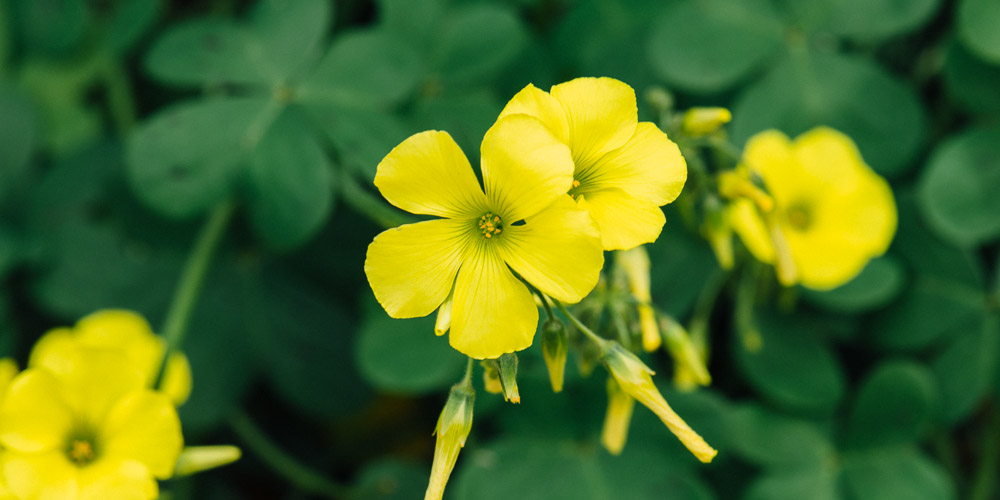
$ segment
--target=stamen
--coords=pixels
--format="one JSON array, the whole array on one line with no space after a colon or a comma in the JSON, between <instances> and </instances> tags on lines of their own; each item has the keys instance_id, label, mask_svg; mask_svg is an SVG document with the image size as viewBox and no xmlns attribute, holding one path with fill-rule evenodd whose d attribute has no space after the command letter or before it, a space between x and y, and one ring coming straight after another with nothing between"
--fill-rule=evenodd
<instances>
[{"instance_id":1,"label":"stamen","mask_svg":"<svg viewBox=\"0 0 1000 500\"><path fill-rule=\"evenodd\" d=\"M79 439L74 439L71 443L68 452L70 460L78 465L87 465L95 459L95 453L93 445L89 440Z\"/></svg>"},{"instance_id":2,"label":"stamen","mask_svg":"<svg viewBox=\"0 0 1000 500\"><path fill-rule=\"evenodd\" d=\"M577 188L578 187L581 185L580 181L574 179L572 184L573 188Z\"/></svg>"},{"instance_id":3,"label":"stamen","mask_svg":"<svg viewBox=\"0 0 1000 500\"><path fill-rule=\"evenodd\" d=\"M485 238L490 239L495 235L501 233L502 223L501 218L491 212L488 212L482 216L481 216L477 224L482 233Z\"/></svg>"}]
</instances>

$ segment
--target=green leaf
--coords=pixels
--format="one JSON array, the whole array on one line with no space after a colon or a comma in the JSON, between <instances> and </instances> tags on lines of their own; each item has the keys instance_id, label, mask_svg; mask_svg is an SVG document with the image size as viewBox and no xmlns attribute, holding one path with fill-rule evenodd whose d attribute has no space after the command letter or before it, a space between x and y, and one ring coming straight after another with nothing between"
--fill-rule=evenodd
<instances>
[{"instance_id":1,"label":"green leaf","mask_svg":"<svg viewBox=\"0 0 1000 500\"><path fill-rule=\"evenodd\" d=\"M775 470L806 469L815 469L828 462L835 451L829 439L816 424L806 420L792 418L755 406L747 405L729 414L733 427L733 450L752 463Z\"/></svg>"},{"instance_id":2,"label":"green leaf","mask_svg":"<svg viewBox=\"0 0 1000 500\"><path fill-rule=\"evenodd\" d=\"M996 92L1000 85L1000 65L991 64L981 59L971 52L962 44L953 40L948 46L943 73L944 80L948 94L965 112L974 114L993 113L1000 112L1000 93Z\"/></svg>"},{"instance_id":3,"label":"green leaf","mask_svg":"<svg viewBox=\"0 0 1000 500\"><path fill-rule=\"evenodd\" d=\"M842 481L849 499L866 500L895 500L904 498L908 500L948 500L956 498L956 491L946 471L938 464L917 451L910 449L894 449L889 451L877 451L861 454L853 454L845 456L842 472Z\"/></svg>"},{"instance_id":4,"label":"green leaf","mask_svg":"<svg viewBox=\"0 0 1000 500\"><path fill-rule=\"evenodd\" d=\"M370 180L374 179L377 165L392 149L406 138L412 132L416 132L405 125L395 116L389 113L361 108L350 108L331 105L310 105L307 110L315 125L324 132L326 137L336 149L340 162Z\"/></svg>"},{"instance_id":5,"label":"green leaf","mask_svg":"<svg viewBox=\"0 0 1000 500\"><path fill-rule=\"evenodd\" d=\"M484 4L463 6L454 10L437 37L439 43L433 53L433 66L447 84L462 85L478 82L485 82L495 77L514 61L525 47L527 40L527 30L512 10L499 4Z\"/></svg>"},{"instance_id":6,"label":"green leaf","mask_svg":"<svg viewBox=\"0 0 1000 500\"><path fill-rule=\"evenodd\" d=\"M365 466L358 475L354 490L358 498L362 498L374 500L408 500L422 496L427 487L429 469L424 466L391 458L386 458Z\"/></svg>"},{"instance_id":7,"label":"green leaf","mask_svg":"<svg viewBox=\"0 0 1000 500\"><path fill-rule=\"evenodd\" d=\"M144 124L128 139L126 157L130 183L141 199L158 212L168 216L181 217L197 214L229 196L242 167L258 139L266 130L276 111L270 101L251 98L217 98L182 103L162 111Z\"/></svg>"},{"instance_id":8,"label":"green leaf","mask_svg":"<svg viewBox=\"0 0 1000 500\"><path fill-rule=\"evenodd\" d=\"M51 56L64 56L81 48L93 15L84 0L52 0L48 1L26 0L11 0L13 19L18 19L14 25L22 42L31 52L38 52Z\"/></svg>"},{"instance_id":9,"label":"green leaf","mask_svg":"<svg viewBox=\"0 0 1000 500\"><path fill-rule=\"evenodd\" d=\"M485 133L494 123L503 106L492 93L484 90L478 90L470 93L444 95L419 101L413 110L410 118L413 128L417 130L435 129L448 131L468 157L472 165L478 166L480 145Z\"/></svg>"},{"instance_id":10,"label":"green leaf","mask_svg":"<svg viewBox=\"0 0 1000 500\"><path fill-rule=\"evenodd\" d=\"M612 457L596 447L575 442L540 438L530 440L515 438L500 440L478 449L470 449L459 459L460 465L448 488L457 500L488 500L516 498L526 500L604 500L610 498L626 498L631 500L662 499L667 491L672 500L707 500L713 498L711 491L696 475L685 470L673 468L654 447L630 446L618 457Z\"/></svg>"},{"instance_id":11,"label":"green leaf","mask_svg":"<svg viewBox=\"0 0 1000 500\"><path fill-rule=\"evenodd\" d=\"M967 290L960 285L954 285L942 280L927 276L916 278L899 300L877 314L873 319L870 338L878 345L886 348L908 350L923 348L947 336L959 333L971 323L984 314L984 299L981 304L974 298L975 290Z\"/></svg>"},{"instance_id":12,"label":"green leaf","mask_svg":"<svg viewBox=\"0 0 1000 500\"><path fill-rule=\"evenodd\" d=\"M771 3L766 1L715 0L701 1L686 0L668 5L653 28L647 50L650 63L659 76L671 83L691 92L710 93L726 89L744 79L774 56L782 46L783 26Z\"/></svg>"},{"instance_id":13,"label":"green leaf","mask_svg":"<svg viewBox=\"0 0 1000 500\"><path fill-rule=\"evenodd\" d=\"M1000 235L1000 198L995 189L1000 185L1000 127L994 126L989 128L974 128L943 141L933 153L921 178L918 190L920 206L932 227L948 239L958 244L970 246L983 243Z\"/></svg>"},{"instance_id":14,"label":"green leaf","mask_svg":"<svg viewBox=\"0 0 1000 500\"><path fill-rule=\"evenodd\" d=\"M11 17L6 2L0 2L0 77L3 77L6 71L6 65L10 50L12 34L11 25Z\"/></svg>"},{"instance_id":15,"label":"green leaf","mask_svg":"<svg viewBox=\"0 0 1000 500\"><path fill-rule=\"evenodd\" d=\"M422 51L431 45L431 40L437 36L439 32L438 28L445 13L446 2L442 0L377 0L381 28L414 42Z\"/></svg>"},{"instance_id":16,"label":"green leaf","mask_svg":"<svg viewBox=\"0 0 1000 500\"><path fill-rule=\"evenodd\" d=\"M163 83L179 86L237 84L251 85L256 84L264 85L279 82L282 75L278 75L263 57L252 33L240 26L228 20L205 18L174 26L157 40L146 54L143 61L145 70L155 79Z\"/></svg>"},{"instance_id":17,"label":"green leaf","mask_svg":"<svg viewBox=\"0 0 1000 500\"><path fill-rule=\"evenodd\" d=\"M36 113L30 103L18 92L4 84L0 84L0 114L3 118L0 122L0 202L4 199L15 185L23 179L38 143L38 135Z\"/></svg>"},{"instance_id":18,"label":"green leaf","mask_svg":"<svg viewBox=\"0 0 1000 500\"><path fill-rule=\"evenodd\" d=\"M734 335L733 348L735 357L739 367L749 383L765 397L784 407L794 410L818 413L826 413L834 410L843 394L845 384L843 371L832 349L814 336L812 328L800 318L785 316L758 310L756 320L759 332L759 346L756 340Z\"/></svg>"},{"instance_id":19,"label":"green leaf","mask_svg":"<svg viewBox=\"0 0 1000 500\"><path fill-rule=\"evenodd\" d=\"M872 42L913 31L927 22L939 7L941 0L834 0L830 14L829 27L836 34L862 42Z\"/></svg>"},{"instance_id":20,"label":"green leaf","mask_svg":"<svg viewBox=\"0 0 1000 500\"><path fill-rule=\"evenodd\" d=\"M161 0L131 0L116 3L105 32L105 44L115 53L121 55L127 54L130 50L148 31L162 15L163 7Z\"/></svg>"},{"instance_id":21,"label":"green leaf","mask_svg":"<svg viewBox=\"0 0 1000 500\"><path fill-rule=\"evenodd\" d=\"M250 18L252 29L275 74L287 77L295 74L302 67L303 63L313 60L333 20L333 3L326 0L258 0Z\"/></svg>"},{"instance_id":22,"label":"green leaf","mask_svg":"<svg viewBox=\"0 0 1000 500\"><path fill-rule=\"evenodd\" d=\"M379 306L371 306L360 329L355 354L356 363L360 372L367 381L377 388L387 391L410 394L427 393L445 388L457 382L461 376L467 358L450 347L446 336L434 336L435 313L423 318L409 319L390 319Z\"/></svg>"},{"instance_id":23,"label":"green leaf","mask_svg":"<svg viewBox=\"0 0 1000 500\"><path fill-rule=\"evenodd\" d=\"M258 236L274 248L286 249L298 246L312 236L328 218L332 206L333 192L331 169L325 153L312 132L296 114L286 111L274 123L260 141L248 168L246 183L248 209L250 220Z\"/></svg>"},{"instance_id":24,"label":"green leaf","mask_svg":"<svg viewBox=\"0 0 1000 500\"><path fill-rule=\"evenodd\" d=\"M932 373L922 365L909 361L886 361L875 368L862 383L850 417L847 438L848 446L855 448L883 447L916 442L927 429L933 419L936 410L937 394L936 382Z\"/></svg>"},{"instance_id":25,"label":"green leaf","mask_svg":"<svg viewBox=\"0 0 1000 500\"><path fill-rule=\"evenodd\" d=\"M397 38L384 31L365 31L341 35L334 41L314 72L296 90L296 100L306 106L318 104L335 105L341 107L374 107L391 105L403 99L415 89L422 72L422 68L416 52Z\"/></svg>"},{"instance_id":26,"label":"green leaf","mask_svg":"<svg viewBox=\"0 0 1000 500\"><path fill-rule=\"evenodd\" d=\"M302 279L279 268L265 267L255 274L254 280L247 289L247 310L248 324L259 365L278 395L301 413L315 417L342 416L356 410L369 400L369 391L353 368L352 353L355 336L355 324L335 299Z\"/></svg>"},{"instance_id":27,"label":"green leaf","mask_svg":"<svg viewBox=\"0 0 1000 500\"><path fill-rule=\"evenodd\" d=\"M1000 63L1000 32L997 28L1000 24L1000 4L993 0L961 0L958 5L956 23L959 37L969 48L983 58L994 63Z\"/></svg>"},{"instance_id":28,"label":"green leaf","mask_svg":"<svg viewBox=\"0 0 1000 500\"><path fill-rule=\"evenodd\" d=\"M838 491L836 473L828 468L813 467L788 471L777 469L772 469L757 477L750 485L741 500L784 500L799 499L822 500L838 500L842 498Z\"/></svg>"},{"instance_id":29,"label":"green leaf","mask_svg":"<svg viewBox=\"0 0 1000 500\"><path fill-rule=\"evenodd\" d=\"M896 176L906 171L922 147L927 120L919 99L915 92L869 60L837 54L805 51L791 55L759 81L746 89L734 105L732 129L735 142L743 143L753 134L773 127L794 136L820 125L830 126L850 136L857 144L866 162L877 172L885 176Z\"/></svg>"},{"instance_id":30,"label":"green leaf","mask_svg":"<svg viewBox=\"0 0 1000 500\"><path fill-rule=\"evenodd\" d=\"M931 368L935 375L941 391L940 420L947 424L956 424L969 416L976 408L991 388L1000 352L1000 328L997 317L983 317L979 321L966 324L964 331L957 332L953 341L935 356L931 363Z\"/></svg>"},{"instance_id":31,"label":"green leaf","mask_svg":"<svg viewBox=\"0 0 1000 500\"><path fill-rule=\"evenodd\" d=\"M95 52L86 57L69 60L54 60L38 58L27 59L20 67L17 77L20 88L30 95L38 110L40 120L45 126L40 128L45 145L58 154L71 152L97 139L102 133L102 109L91 101L88 94L92 89L96 79L100 77L105 64L100 54Z\"/></svg>"},{"instance_id":32,"label":"green leaf","mask_svg":"<svg viewBox=\"0 0 1000 500\"><path fill-rule=\"evenodd\" d=\"M857 313L872 310L883 306L893 300L902 291L905 281L905 271L898 261L890 256L883 256L870 261L860 274L847 283L829 291L819 291L802 288L803 296L812 303L830 311L849 313Z\"/></svg>"},{"instance_id":33,"label":"green leaf","mask_svg":"<svg viewBox=\"0 0 1000 500\"><path fill-rule=\"evenodd\" d=\"M658 239L647 247L651 262L651 295L655 303L663 309L676 317L681 318L693 307L703 287L717 273L721 272L713 255L705 242L695 238L682 227L680 217L672 212L673 217L668 214L666 226Z\"/></svg>"}]
</instances>

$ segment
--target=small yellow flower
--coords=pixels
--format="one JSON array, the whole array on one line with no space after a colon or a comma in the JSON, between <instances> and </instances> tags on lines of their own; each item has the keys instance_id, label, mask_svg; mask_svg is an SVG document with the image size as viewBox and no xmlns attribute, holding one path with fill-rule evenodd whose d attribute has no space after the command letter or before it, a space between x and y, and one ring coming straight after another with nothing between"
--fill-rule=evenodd
<instances>
[{"instance_id":1,"label":"small yellow flower","mask_svg":"<svg viewBox=\"0 0 1000 500\"><path fill-rule=\"evenodd\" d=\"M435 431L437 436L431 474L428 487L425 493L425 500L441 500L446 484L455 465L460 451L464 446L471 429L473 419L474 393L471 385L461 383L452 387L448 400L439 417Z\"/></svg>"},{"instance_id":2,"label":"small yellow flower","mask_svg":"<svg viewBox=\"0 0 1000 500\"><path fill-rule=\"evenodd\" d=\"M750 138L744 150L743 163L762 178L774 202L774 209L760 221L745 205L734 217L743 219L743 228L735 227L750 251L761 261L775 263L780 281L786 285L798 283L813 289L830 289L846 283L859 273L871 258L882 255L887 249L896 230L897 214L892 192L887 182L870 169L849 137L830 128L818 127L803 134L793 141L780 132L773 130L762 132ZM760 237L766 226L770 238Z\"/></svg>"},{"instance_id":3,"label":"small yellow flower","mask_svg":"<svg viewBox=\"0 0 1000 500\"><path fill-rule=\"evenodd\" d=\"M558 139L569 146L574 164L571 194L580 206L588 210L601 231L604 250L627 249L656 240L666 220L660 206L672 202L681 192L687 176L686 164L677 146L651 122L638 122L635 92L627 84L611 78L579 78L552 87L548 93L530 84L513 97L499 116L522 113L534 116L541 120Z\"/></svg>"},{"instance_id":4,"label":"small yellow flower","mask_svg":"<svg viewBox=\"0 0 1000 500\"><path fill-rule=\"evenodd\" d=\"M602 358L609 371L624 392L654 412L676 437L703 463L710 462L718 452L710 446L673 411L654 384L651 378L652 371L633 354L616 342L609 342L605 345Z\"/></svg>"},{"instance_id":5,"label":"small yellow flower","mask_svg":"<svg viewBox=\"0 0 1000 500\"><path fill-rule=\"evenodd\" d=\"M183 441L178 417L174 406L167 395L146 388L146 374L121 353L110 350L80 347L74 356L64 356L62 370L56 374L44 368L30 368L19 374L11 383L0 407L0 442L6 449L1 473L9 489L19 498L56 498L68 500L129 499L153 499L159 494L156 478L165 479L172 475Z\"/></svg>"},{"instance_id":6,"label":"small yellow flower","mask_svg":"<svg viewBox=\"0 0 1000 500\"><path fill-rule=\"evenodd\" d=\"M538 323L538 309L527 287L511 271L549 296L571 303L579 302L595 285L603 262L600 235L586 211L579 209L566 194L572 184L573 165L569 149L533 117L513 114L498 120L486 134L481 144L481 164L485 193L465 156L447 132L427 131L411 136L391 151L379 165L374 183L389 202L412 213L442 217L383 231L368 247L365 270L375 296L390 316L398 318L421 317L435 311L451 294L450 313L439 316L437 332L450 325L449 343L460 352L477 359L496 358L505 353L521 350L530 346Z\"/></svg>"},{"instance_id":7,"label":"small yellow flower","mask_svg":"<svg viewBox=\"0 0 1000 500\"><path fill-rule=\"evenodd\" d=\"M30 356L29 367L43 367L57 374L67 370L77 350L83 348L115 351L126 357L130 364L142 372L147 386L152 386L158 375L166 346L164 340L153 333L149 325L142 316L128 310L103 310L91 314L79 320L73 328L56 328L45 334L35 345ZM191 389L191 375L187 358L181 353L174 353L168 362L160 388L177 406L186 401Z\"/></svg>"}]
</instances>

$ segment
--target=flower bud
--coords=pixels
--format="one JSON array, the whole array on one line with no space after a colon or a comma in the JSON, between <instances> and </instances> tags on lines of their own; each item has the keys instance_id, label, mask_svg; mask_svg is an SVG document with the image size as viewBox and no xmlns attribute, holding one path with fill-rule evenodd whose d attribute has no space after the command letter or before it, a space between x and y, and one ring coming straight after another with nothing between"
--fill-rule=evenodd
<instances>
[{"instance_id":1,"label":"flower bud","mask_svg":"<svg viewBox=\"0 0 1000 500\"><path fill-rule=\"evenodd\" d=\"M709 243L719 263L720 267L727 270L732 268L734 264L734 258L732 242L732 229L728 223L722 204L717 197L709 196L704 204L705 214L705 219L702 225L702 233Z\"/></svg>"},{"instance_id":2,"label":"flower bud","mask_svg":"<svg viewBox=\"0 0 1000 500\"><path fill-rule=\"evenodd\" d=\"M516 378L517 374L518 360L516 353L505 353L497 359L499 375L501 385L505 400L515 404L520 403L520 398L518 390Z\"/></svg>"},{"instance_id":3,"label":"flower bud","mask_svg":"<svg viewBox=\"0 0 1000 500\"><path fill-rule=\"evenodd\" d=\"M661 113L672 109L674 105L674 97L666 88L659 86L654 86L649 88L648 88L644 94L646 100L652 108Z\"/></svg>"},{"instance_id":4,"label":"flower bud","mask_svg":"<svg viewBox=\"0 0 1000 500\"><path fill-rule=\"evenodd\" d=\"M453 293L452 291L446 299L438 309L435 325L435 334L439 336L444 335L450 328L452 316Z\"/></svg>"},{"instance_id":5,"label":"flower bud","mask_svg":"<svg viewBox=\"0 0 1000 500\"><path fill-rule=\"evenodd\" d=\"M437 436L430 480L425 495L425 500L441 500L443 495L446 484L455 465L459 452L464 445L471 430L473 418L474 392L470 384L461 383L452 387L448 400L438 420L435 432Z\"/></svg>"},{"instance_id":6,"label":"flower bud","mask_svg":"<svg viewBox=\"0 0 1000 500\"><path fill-rule=\"evenodd\" d=\"M218 445L216 446L201 446L185 447L178 457L175 468L174 476L185 476L219 467L237 461L241 456L241 451L238 447L229 445Z\"/></svg>"},{"instance_id":7,"label":"flower bud","mask_svg":"<svg viewBox=\"0 0 1000 500\"><path fill-rule=\"evenodd\" d=\"M543 325L542 334L542 350L553 391L557 393L562 391L564 383L565 366L568 353L568 337L565 326L560 320L550 319Z\"/></svg>"},{"instance_id":8,"label":"flower bud","mask_svg":"<svg viewBox=\"0 0 1000 500\"><path fill-rule=\"evenodd\" d=\"M633 354L616 342L610 341L605 346L602 353L602 359L611 374L624 392L637 400L656 414L670 430L701 462L708 463L718 452L710 446L673 411L654 384L651 378L652 371Z\"/></svg>"},{"instance_id":9,"label":"flower bud","mask_svg":"<svg viewBox=\"0 0 1000 500\"><path fill-rule=\"evenodd\" d=\"M615 252L615 264L624 271L631 295L638 302L637 309L642 337L642 347L647 352L653 352L661 346L661 336L656 321L655 312L651 306L650 281L650 261L645 247L639 246L628 250Z\"/></svg>"},{"instance_id":10,"label":"flower bud","mask_svg":"<svg viewBox=\"0 0 1000 500\"><path fill-rule=\"evenodd\" d=\"M624 392L613 377L609 377L607 382L608 404L602 431L601 440L602 444L611 454L616 455L620 454L626 442L629 427L634 407L635 399Z\"/></svg>"},{"instance_id":11,"label":"flower bud","mask_svg":"<svg viewBox=\"0 0 1000 500\"><path fill-rule=\"evenodd\" d=\"M661 322L667 349L675 363L675 385L684 390L690 390L698 386L708 386L711 382L711 377L705 365L705 361L700 351L686 331L678 322L666 316Z\"/></svg>"},{"instance_id":12,"label":"flower bud","mask_svg":"<svg viewBox=\"0 0 1000 500\"><path fill-rule=\"evenodd\" d=\"M487 359L481 361L480 364L483 368L483 377L484 387L487 392L493 394L499 394L503 392L503 390L499 374L499 365L497 359Z\"/></svg>"},{"instance_id":13,"label":"flower bud","mask_svg":"<svg viewBox=\"0 0 1000 500\"><path fill-rule=\"evenodd\" d=\"M699 136L708 135L714 133L731 120L732 116L728 109L719 107L696 107L688 109L683 115L682 122L682 129L688 134L692 136Z\"/></svg>"}]
</instances>

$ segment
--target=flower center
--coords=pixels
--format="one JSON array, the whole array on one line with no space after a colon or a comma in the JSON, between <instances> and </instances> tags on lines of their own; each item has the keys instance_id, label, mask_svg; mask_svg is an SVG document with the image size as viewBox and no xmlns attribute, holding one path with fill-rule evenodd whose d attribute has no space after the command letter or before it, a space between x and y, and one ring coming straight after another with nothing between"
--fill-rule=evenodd
<instances>
[{"instance_id":1,"label":"flower center","mask_svg":"<svg viewBox=\"0 0 1000 500\"><path fill-rule=\"evenodd\" d=\"M66 451L69 460L79 466L87 465L94 461L96 454L95 448L92 439L84 438L72 438Z\"/></svg>"},{"instance_id":2,"label":"flower center","mask_svg":"<svg viewBox=\"0 0 1000 500\"><path fill-rule=\"evenodd\" d=\"M493 236L501 233L502 225L502 221L500 217L491 212L486 212L477 222L479 228L486 239L491 239Z\"/></svg>"},{"instance_id":3,"label":"flower center","mask_svg":"<svg viewBox=\"0 0 1000 500\"><path fill-rule=\"evenodd\" d=\"M808 230L813 221L812 212L811 207L803 203L797 203L790 206L786 212L788 222L795 230L803 231Z\"/></svg>"}]
</instances>

